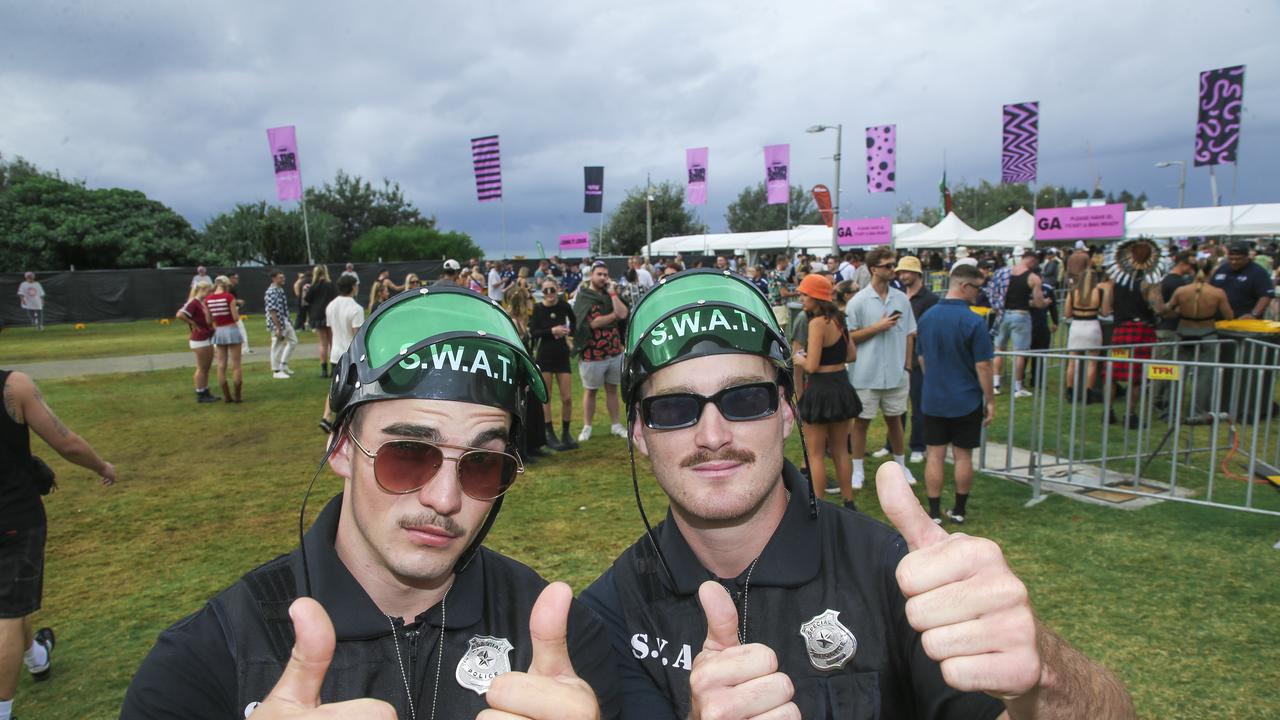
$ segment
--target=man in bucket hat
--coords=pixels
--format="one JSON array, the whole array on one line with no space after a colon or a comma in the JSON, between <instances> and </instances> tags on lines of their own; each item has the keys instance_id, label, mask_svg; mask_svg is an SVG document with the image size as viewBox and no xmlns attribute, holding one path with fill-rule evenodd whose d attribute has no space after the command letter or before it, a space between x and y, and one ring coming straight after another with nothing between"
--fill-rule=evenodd
<instances>
[{"instance_id":1,"label":"man in bucket hat","mask_svg":"<svg viewBox=\"0 0 1280 720\"><path fill-rule=\"evenodd\" d=\"M532 569L481 546L508 489L523 469L520 453L526 389L545 402L545 387L512 322L497 303L460 287L441 286L402 293L378 306L335 368L329 403L337 416L325 460L344 481L343 491L326 505L296 550L252 571L197 612L164 632L129 687L122 718L388 718L471 718L489 708L507 717L592 719L617 715L604 628L561 582L549 586Z\"/></svg>"},{"instance_id":2,"label":"man in bucket hat","mask_svg":"<svg viewBox=\"0 0 1280 720\"><path fill-rule=\"evenodd\" d=\"M642 535L583 595L610 628L626 718L860 718L1133 717L1131 703L1119 681L1035 621L1024 586L1009 569L997 545L986 540L948 534L929 519L910 490L900 466L887 462L876 475L881 504L898 532L854 511L815 501L807 479L784 456L784 442L794 426L787 347L765 298L742 278L726 272L704 271L671 276L649 293L633 312L624 380L631 442L647 458L671 506L666 520Z\"/></svg>"}]
</instances>

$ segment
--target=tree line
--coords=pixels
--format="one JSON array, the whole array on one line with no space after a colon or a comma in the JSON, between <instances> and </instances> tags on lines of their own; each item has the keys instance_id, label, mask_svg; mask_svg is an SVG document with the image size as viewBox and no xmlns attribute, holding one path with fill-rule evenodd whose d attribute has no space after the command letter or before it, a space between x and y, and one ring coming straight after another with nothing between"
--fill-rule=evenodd
<instances>
[{"instance_id":1,"label":"tree line","mask_svg":"<svg viewBox=\"0 0 1280 720\"><path fill-rule=\"evenodd\" d=\"M83 181L65 179L57 171L45 171L19 157L8 159L0 155L0 266L9 270L99 269L198 265L295 264L308 262L302 210L296 204L286 209L263 201L237 204L230 210L214 216L199 231L172 209L138 191L118 188L89 189ZM361 262L409 260L444 257L480 257L484 253L466 233L441 231L434 216L426 215L406 199L398 183L384 179L380 187L339 169L333 181L305 189L312 255L317 262Z\"/></svg>"}]
</instances>

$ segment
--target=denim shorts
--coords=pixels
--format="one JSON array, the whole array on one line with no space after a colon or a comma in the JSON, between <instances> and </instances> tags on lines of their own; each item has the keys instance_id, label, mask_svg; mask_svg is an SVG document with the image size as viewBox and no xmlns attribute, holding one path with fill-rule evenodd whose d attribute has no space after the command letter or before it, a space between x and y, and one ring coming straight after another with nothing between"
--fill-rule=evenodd
<instances>
[{"instance_id":1,"label":"denim shorts","mask_svg":"<svg viewBox=\"0 0 1280 720\"><path fill-rule=\"evenodd\" d=\"M1024 351L1029 349L1031 344L1031 323L1030 312L1023 310L1004 310L995 341L996 349Z\"/></svg>"}]
</instances>

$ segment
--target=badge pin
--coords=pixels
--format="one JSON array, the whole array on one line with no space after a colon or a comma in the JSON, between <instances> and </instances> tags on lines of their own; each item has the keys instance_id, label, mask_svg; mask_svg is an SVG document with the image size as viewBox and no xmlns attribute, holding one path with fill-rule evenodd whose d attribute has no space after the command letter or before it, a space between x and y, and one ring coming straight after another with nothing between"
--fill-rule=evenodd
<instances>
[{"instance_id":1,"label":"badge pin","mask_svg":"<svg viewBox=\"0 0 1280 720\"><path fill-rule=\"evenodd\" d=\"M808 654L812 665L819 670L830 670L843 668L857 651L857 640L850 630L837 620L840 612L828 609L801 625L800 634L805 641Z\"/></svg>"},{"instance_id":2,"label":"badge pin","mask_svg":"<svg viewBox=\"0 0 1280 720\"><path fill-rule=\"evenodd\" d=\"M511 670L508 653L514 648L506 638L497 638L489 636L475 636L468 641L469 647L456 668L455 675L457 682L463 687L474 691L482 696L487 692L494 678Z\"/></svg>"}]
</instances>

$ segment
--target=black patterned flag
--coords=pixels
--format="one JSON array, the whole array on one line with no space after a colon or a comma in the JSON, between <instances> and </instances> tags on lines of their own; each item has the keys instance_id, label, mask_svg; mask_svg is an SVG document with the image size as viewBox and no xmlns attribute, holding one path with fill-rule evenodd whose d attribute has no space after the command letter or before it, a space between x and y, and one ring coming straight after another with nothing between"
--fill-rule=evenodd
<instances>
[{"instance_id":1,"label":"black patterned flag","mask_svg":"<svg viewBox=\"0 0 1280 720\"><path fill-rule=\"evenodd\" d=\"M484 202L502 199L502 191L500 161L499 140L498 134L471 139L471 143L478 201Z\"/></svg>"},{"instance_id":2,"label":"black patterned flag","mask_svg":"<svg viewBox=\"0 0 1280 720\"><path fill-rule=\"evenodd\" d=\"M896 187L896 125L866 127L867 167L867 189L869 193L894 192Z\"/></svg>"},{"instance_id":3,"label":"black patterned flag","mask_svg":"<svg viewBox=\"0 0 1280 720\"><path fill-rule=\"evenodd\" d=\"M1194 156L1194 166L1235 163L1240 127L1245 66L1241 65L1202 72L1200 76L1200 92Z\"/></svg>"},{"instance_id":4,"label":"black patterned flag","mask_svg":"<svg viewBox=\"0 0 1280 720\"><path fill-rule=\"evenodd\" d=\"M604 166L584 166L584 213L602 213Z\"/></svg>"},{"instance_id":5,"label":"black patterned flag","mask_svg":"<svg viewBox=\"0 0 1280 720\"><path fill-rule=\"evenodd\" d=\"M1002 183L1036 183L1037 173L1038 143L1038 101L1005 105L1003 109L1003 122Z\"/></svg>"}]
</instances>

